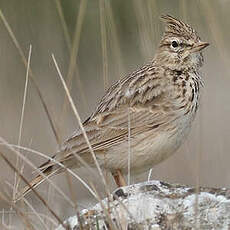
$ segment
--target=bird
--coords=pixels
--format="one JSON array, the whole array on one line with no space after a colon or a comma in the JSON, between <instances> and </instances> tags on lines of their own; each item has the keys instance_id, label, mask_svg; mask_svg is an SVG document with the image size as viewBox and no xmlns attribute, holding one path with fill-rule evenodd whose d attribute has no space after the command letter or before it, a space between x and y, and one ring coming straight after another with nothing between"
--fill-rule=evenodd
<instances>
[{"instance_id":1,"label":"bird","mask_svg":"<svg viewBox=\"0 0 230 230\"><path fill-rule=\"evenodd\" d=\"M170 15L162 15L161 19L165 24L165 30L154 57L151 61L112 84L101 99L93 113L82 124L100 167L111 172L118 187L125 185L124 175L128 173L128 150L130 146L130 169L133 175L149 170L172 155L181 145L185 140L188 135L199 106L201 93L204 83L201 71L204 61L202 51L210 44L207 42L203 42L194 29L189 25L181 21ZM52 158L69 168L78 168L82 165L78 158L80 158L90 166L94 166L94 162L88 146L84 137L83 132L79 127L64 143L61 148ZM46 161L40 168L41 172L47 176L56 175L65 170L59 165L52 161ZM30 182L30 186L26 186L17 196L22 197L46 179L43 175L39 174Z\"/></svg>"}]
</instances>

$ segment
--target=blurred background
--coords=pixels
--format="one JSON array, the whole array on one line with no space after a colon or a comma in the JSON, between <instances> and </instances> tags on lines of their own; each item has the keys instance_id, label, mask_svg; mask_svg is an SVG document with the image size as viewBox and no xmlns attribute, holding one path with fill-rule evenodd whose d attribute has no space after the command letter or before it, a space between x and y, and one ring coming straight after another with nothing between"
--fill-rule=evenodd
<instances>
[{"instance_id":1,"label":"blurred background","mask_svg":"<svg viewBox=\"0 0 230 230\"><path fill-rule=\"evenodd\" d=\"M202 186L221 187L229 187L230 181L229 165L230 157L229 151L230 147L230 80L229 76L230 54L230 36L229 25L230 1L224 0L196 0L192 1L180 0L87 0L68 0L64 1L56 0L0 0L0 136L11 144L16 144L36 150L50 156L59 149L59 144L69 136L78 127L78 123L66 99L65 93L51 56L53 54L68 85L77 108L82 120L86 119L96 106L96 104L110 84L152 59L164 29L164 24L158 18L163 14L170 14L186 22L196 29L203 41L208 41L211 45L204 52L205 64L202 70L205 81L205 87L202 100L202 104L190 135L185 144L170 158L153 169L151 179L157 179L174 183L186 184L194 186L198 183ZM30 220L39 229L53 229L58 222L32 192L25 197L31 206L20 203L16 203L14 208L2 198L2 194L12 199L12 188L15 179L14 171L0 158L0 200L1 226L12 226L17 228L25 226L23 219ZM96 201L84 186L74 178L68 180L68 175L64 174L51 180L63 190L68 197L72 200L71 187L79 209L93 205ZM45 183L37 189L61 220L77 212L62 195L58 194L54 188ZM27 60L30 44L32 48L32 52L30 65L34 81L29 76L23 122L20 126L26 78L26 67L23 62L22 52ZM86 181L96 182L96 188L104 197L104 190L97 173L93 175L82 169L75 172ZM20 151L37 167L46 160L33 153ZM54 134L38 93L38 87L47 106L56 130L58 139ZM1 145L0 150L16 167L16 154ZM32 178L34 169L24 163L23 175L28 179ZM148 172L135 178L131 178L132 183L147 180ZM108 176L109 186L112 191L115 187L112 179ZM25 216L21 217L19 209ZM21 169L21 161L17 167ZM21 182L19 187L24 186ZM45 221L45 225L40 222Z\"/></svg>"}]
</instances>

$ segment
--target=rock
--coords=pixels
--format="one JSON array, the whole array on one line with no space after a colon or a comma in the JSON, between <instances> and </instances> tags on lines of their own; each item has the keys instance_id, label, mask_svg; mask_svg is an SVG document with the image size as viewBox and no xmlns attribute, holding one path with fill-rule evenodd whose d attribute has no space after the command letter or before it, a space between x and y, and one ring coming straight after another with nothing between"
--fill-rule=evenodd
<instances>
[{"instance_id":1,"label":"rock","mask_svg":"<svg viewBox=\"0 0 230 230\"><path fill-rule=\"evenodd\" d=\"M75 217L71 217L64 222L68 229L76 230L85 229L95 230L100 229L125 229L132 230L136 229L145 230L170 230L179 229L183 230L200 229L212 229L219 230L230 229L230 189L220 188L201 188L197 196L195 189L187 186L166 183L159 181L150 181L117 189L112 195L110 200L105 199L93 207L87 210L82 210L80 214L80 220ZM57 230L65 229L60 226Z\"/></svg>"}]
</instances>

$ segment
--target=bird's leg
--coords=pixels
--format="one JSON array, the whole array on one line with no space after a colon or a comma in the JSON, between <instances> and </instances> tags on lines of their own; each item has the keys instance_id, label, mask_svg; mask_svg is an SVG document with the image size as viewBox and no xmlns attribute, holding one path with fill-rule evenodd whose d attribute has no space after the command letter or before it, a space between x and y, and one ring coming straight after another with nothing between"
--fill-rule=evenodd
<instances>
[{"instance_id":1,"label":"bird's leg","mask_svg":"<svg viewBox=\"0 0 230 230\"><path fill-rule=\"evenodd\" d=\"M117 170L113 172L112 173L113 179L114 177L115 182L119 188L120 187L126 186L126 183L123 175L120 169Z\"/></svg>"}]
</instances>

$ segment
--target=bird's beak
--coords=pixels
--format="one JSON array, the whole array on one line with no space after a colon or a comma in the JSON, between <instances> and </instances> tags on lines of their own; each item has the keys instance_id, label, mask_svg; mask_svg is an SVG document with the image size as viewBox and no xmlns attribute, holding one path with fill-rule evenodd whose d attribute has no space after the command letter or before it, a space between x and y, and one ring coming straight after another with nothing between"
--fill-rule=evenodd
<instances>
[{"instance_id":1,"label":"bird's beak","mask_svg":"<svg viewBox=\"0 0 230 230\"><path fill-rule=\"evenodd\" d=\"M205 42L199 42L195 44L194 45L191 49L191 51L192 53L201 51L202 50L208 46L209 46L209 43Z\"/></svg>"}]
</instances>

